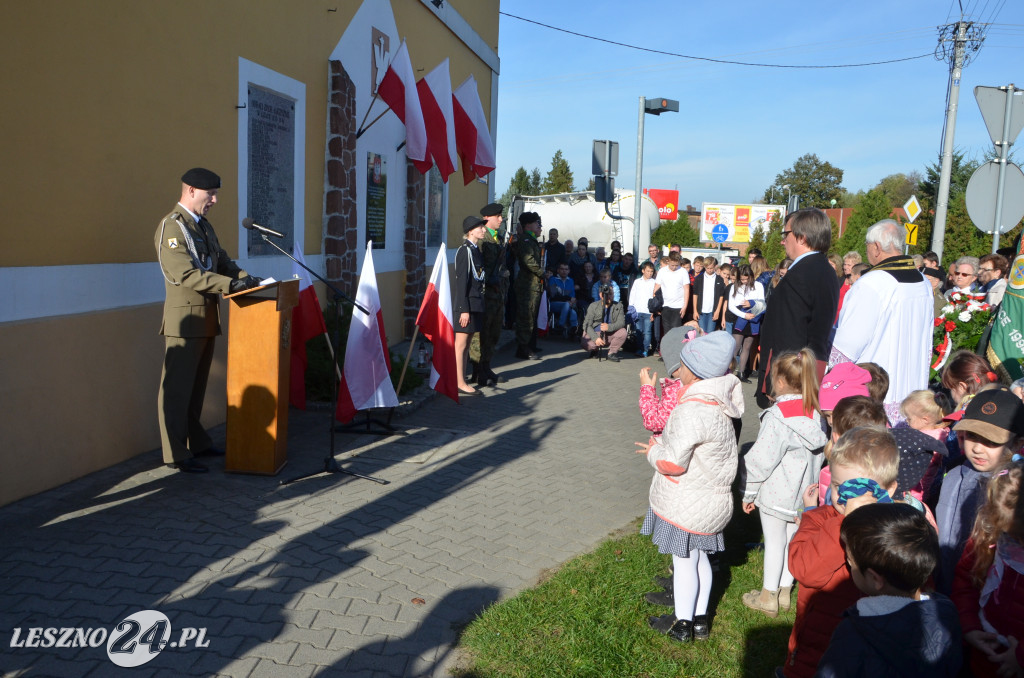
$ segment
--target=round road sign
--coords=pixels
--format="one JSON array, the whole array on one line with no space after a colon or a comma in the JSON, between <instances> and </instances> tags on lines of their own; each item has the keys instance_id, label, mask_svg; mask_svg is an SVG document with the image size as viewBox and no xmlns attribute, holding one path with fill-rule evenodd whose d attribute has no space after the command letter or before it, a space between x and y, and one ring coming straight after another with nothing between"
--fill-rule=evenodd
<instances>
[{"instance_id":1,"label":"round road sign","mask_svg":"<svg viewBox=\"0 0 1024 678\"><path fill-rule=\"evenodd\" d=\"M999 162L989 161L978 168L971 176L966 191L966 205L970 218L979 230L992 235L996 209L996 199L998 188ZM1018 166L1009 162L1006 169L1003 196L1003 203L999 233L1004 234L1013 228L1024 216L1024 174Z\"/></svg>"},{"instance_id":2,"label":"round road sign","mask_svg":"<svg viewBox=\"0 0 1024 678\"><path fill-rule=\"evenodd\" d=\"M712 229L712 240L717 243L723 243L727 241L729 234L729 230L727 226L723 224L716 224Z\"/></svg>"}]
</instances>

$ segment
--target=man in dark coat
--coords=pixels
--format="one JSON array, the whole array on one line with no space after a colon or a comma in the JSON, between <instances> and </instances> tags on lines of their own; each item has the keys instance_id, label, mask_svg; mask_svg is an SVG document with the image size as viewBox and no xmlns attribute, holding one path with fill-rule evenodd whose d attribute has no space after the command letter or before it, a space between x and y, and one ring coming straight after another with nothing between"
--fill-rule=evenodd
<instances>
[{"instance_id":1,"label":"man in dark coat","mask_svg":"<svg viewBox=\"0 0 1024 678\"><path fill-rule=\"evenodd\" d=\"M516 253L518 268L514 284L517 306L516 325L517 359L538 359L536 341L536 326L540 300L544 284L544 273L541 263L541 247L537 239L540 229L540 218L536 212L523 212L519 219L523 232L516 246Z\"/></svg>"},{"instance_id":2,"label":"man in dark coat","mask_svg":"<svg viewBox=\"0 0 1024 678\"><path fill-rule=\"evenodd\" d=\"M764 409L771 405L770 395L772 388L771 365L773 358L787 351L798 351L808 346L817 358L819 380L823 376L831 348L830 335L838 304L839 285L837 276L826 256L831 243L831 224L827 215L818 208L803 208L787 215L782 232L782 241L787 256L792 262L787 272L771 295L761 329L759 375L756 393L758 405Z\"/></svg>"}]
</instances>

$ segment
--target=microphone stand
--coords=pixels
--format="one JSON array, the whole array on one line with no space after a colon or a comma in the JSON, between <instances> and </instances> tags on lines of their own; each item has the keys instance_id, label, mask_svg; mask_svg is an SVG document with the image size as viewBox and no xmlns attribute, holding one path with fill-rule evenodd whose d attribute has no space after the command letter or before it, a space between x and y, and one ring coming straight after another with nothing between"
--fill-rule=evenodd
<instances>
[{"instance_id":1,"label":"microphone stand","mask_svg":"<svg viewBox=\"0 0 1024 678\"><path fill-rule=\"evenodd\" d=\"M336 322L331 332L331 343L334 353L332 375L332 402L329 414L330 420L330 446L323 462L323 469L281 481L279 485L286 485L325 473L338 473L356 477L384 485L389 484L388 480L372 476L360 474L341 467L335 457L335 417L339 384L337 374L337 358L340 348L340 323ZM368 310L345 294L323 277L268 238L267 234L260 232L262 240L298 265L324 284L332 293L336 309L340 319L341 300L346 301L368 315Z\"/></svg>"}]
</instances>

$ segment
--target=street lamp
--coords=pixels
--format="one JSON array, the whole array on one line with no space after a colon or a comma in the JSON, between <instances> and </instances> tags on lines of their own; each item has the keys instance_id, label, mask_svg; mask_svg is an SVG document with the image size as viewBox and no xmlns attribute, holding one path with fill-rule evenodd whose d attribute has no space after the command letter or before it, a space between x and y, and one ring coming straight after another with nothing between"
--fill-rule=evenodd
<instances>
[{"instance_id":1,"label":"street lamp","mask_svg":"<svg viewBox=\"0 0 1024 678\"><path fill-rule=\"evenodd\" d=\"M637 143L636 177L634 207L633 250L637 257L639 253L639 236L642 190L642 171L644 136L644 113L659 115L663 112L679 112L679 101L662 98L653 98L649 100L642 96L639 99L639 111Z\"/></svg>"}]
</instances>

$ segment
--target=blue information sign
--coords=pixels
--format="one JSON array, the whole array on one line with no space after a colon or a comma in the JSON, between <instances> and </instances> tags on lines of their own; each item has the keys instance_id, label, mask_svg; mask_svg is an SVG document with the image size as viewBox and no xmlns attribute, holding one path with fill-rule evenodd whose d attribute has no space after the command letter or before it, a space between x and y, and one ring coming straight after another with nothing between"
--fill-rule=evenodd
<instances>
[{"instance_id":1,"label":"blue information sign","mask_svg":"<svg viewBox=\"0 0 1024 678\"><path fill-rule=\"evenodd\" d=\"M712 240L716 243L723 243L727 241L729 233L727 225L722 224L716 224L712 229Z\"/></svg>"}]
</instances>

